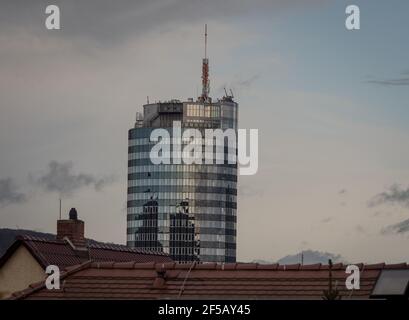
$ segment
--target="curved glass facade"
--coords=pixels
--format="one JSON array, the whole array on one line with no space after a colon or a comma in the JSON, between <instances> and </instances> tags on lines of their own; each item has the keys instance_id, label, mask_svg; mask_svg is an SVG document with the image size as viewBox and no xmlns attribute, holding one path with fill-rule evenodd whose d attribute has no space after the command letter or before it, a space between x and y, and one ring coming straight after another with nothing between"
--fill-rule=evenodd
<instances>
[{"instance_id":1,"label":"curved glass facade","mask_svg":"<svg viewBox=\"0 0 409 320\"><path fill-rule=\"evenodd\" d=\"M226 147L213 149L226 159L220 164L195 164L153 164L150 158L150 151L156 143L150 141L151 132L156 128L145 123L143 127L132 128L129 132L128 162L127 235L127 244L133 247L168 252L175 261L184 262L194 261L209 262L236 262L237 170L237 164L228 164L228 154L237 154L235 146L231 148ZM230 113L224 111L225 117L221 117L224 109L220 104L208 111L205 105L194 109L192 103L184 103L180 117L182 121L182 133L188 128L196 128L204 134L204 127L222 128L224 122L226 127L237 129L237 104L233 103L229 105ZM176 114L166 114L173 122ZM172 128L165 128L172 138ZM200 147L205 151L205 139ZM187 143L186 141L181 144L182 150ZM172 139L168 142L173 149ZM152 105L157 109L163 106ZM207 122L210 116L212 122Z\"/></svg>"}]
</instances>

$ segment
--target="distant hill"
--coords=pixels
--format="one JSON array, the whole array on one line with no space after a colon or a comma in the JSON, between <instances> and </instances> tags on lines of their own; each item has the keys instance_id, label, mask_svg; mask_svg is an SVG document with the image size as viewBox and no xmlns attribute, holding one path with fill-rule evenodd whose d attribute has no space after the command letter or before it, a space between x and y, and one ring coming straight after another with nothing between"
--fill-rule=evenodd
<instances>
[{"instance_id":1,"label":"distant hill","mask_svg":"<svg viewBox=\"0 0 409 320\"><path fill-rule=\"evenodd\" d=\"M328 260L331 259L333 263L345 262L345 260L342 256L331 253L310 250L306 250L299 253L292 255L288 255L284 257L277 261L280 264L294 264L301 263L301 257L303 254L303 261L304 265L320 263L323 264L328 264Z\"/></svg>"},{"instance_id":2,"label":"distant hill","mask_svg":"<svg viewBox=\"0 0 409 320\"><path fill-rule=\"evenodd\" d=\"M49 239L55 239L56 235L54 234L39 232L30 230L18 229L12 229L0 228L0 257L2 256L15 240L16 237L20 235L25 235L39 237ZM86 239L92 243L103 243L90 239Z\"/></svg>"},{"instance_id":3,"label":"distant hill","mask_svg":"<svg viewBox=\"0 0 409 320\"><path fill-rule=\"evenodd\" d=\"M36 232L36 231L20 229L0 229L0 258L15 240L15 238L19 235L26 235L40 237L50 239L55 239L55 235L48 233Z\"/></svg>"},{"instance_id":4,"label":"distant hill","mask_svg":"<svg viewBox=\"0 0 409 320\"><path fill-rule=\"evenodd\" d=\"M296 254L286 256L282 258L277 261L257 260L251 261L255 263L265 264L278 263L282 265L285 264L294 264L301 263L302 257L303 254L303 265L322 263L320 264L328 264L328 260L331 259L333 263L346 262L342 256L330 253L311 250L305 250L301 252Z\"/></svg>"}]
</instances>

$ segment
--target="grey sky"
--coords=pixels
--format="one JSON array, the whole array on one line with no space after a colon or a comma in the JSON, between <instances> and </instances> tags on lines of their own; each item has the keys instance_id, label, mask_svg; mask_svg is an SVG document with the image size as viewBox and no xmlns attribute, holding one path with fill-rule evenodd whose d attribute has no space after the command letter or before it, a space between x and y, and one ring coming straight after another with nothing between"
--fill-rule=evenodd
<instances>
[{"instance_id":1,"label":"grey sky","mask_svg":"<svg viewBox=\"0 0 409 320\"><path fill-rule=\"evenodd\" d=\"M32 179L34 183L50 192L56 192L61 196L71 196L76 191L84 187L90 186L94 187L96 191L98 191L108 184L113 182L113 178L96 177L90 174L80 173L73 173L73 165L71 162L61 163L55 161L51 161L48 165L47 172L36 179Z\"/></svg>"},{"instance_id":2,"label":"grey sky","mask_svg":"<svg viewBox=\"0 0 409 320\"><path fill-rule=\"evenodd\" d=\"M240 177L238 224L238 256L240 260L275 259L307 249L338 254L350 261L409 261L407 233L391 228L385 233L384 227L405 223L409 216L408 206L392 206L388 201L378 202L375 208L367 205L377 195L391 193L389 187L399 183L403 192L409 185L409 151L406 147L409 134L408 89L404 84L409 66L407 37L409 4L405 1L392 1L388 6L366 0L356 1L362 12L362 30L350 34L344 27L346 1L263 1L203 1L195 0L137 1L85 0L51 2L60 6L62 31L47 31L44 26L46 1L0 0L0 227L19 227L54 232L58 211L58 198L62 195L64 211L75 205L86 224L86 236L104 241L125 242L126 210L127 130L133 125L135 113L150 96L151 101L195 97L200 86L200 73L203 50L202 32L204 23L208 23L211 87L211 95L218 97L225 85L232 87L240 105L240 127L260 129L260 158L259 173L251 177ZM386 20L390 22L380 28L379 23Z\"/></svg>"},{"instance_id":3,"label":"grey sky","mask_svg":"<svg viewBox=\"0 0 409 320\"><path fill-rule=\"evenodd\" d=\"M22 193L19 192L14 182L11 178L7 178L5 179L0 179L0 205L4 206L12 204L21 203L25 201L26 200L26 196Z\"/></svg>"}]
</instances>

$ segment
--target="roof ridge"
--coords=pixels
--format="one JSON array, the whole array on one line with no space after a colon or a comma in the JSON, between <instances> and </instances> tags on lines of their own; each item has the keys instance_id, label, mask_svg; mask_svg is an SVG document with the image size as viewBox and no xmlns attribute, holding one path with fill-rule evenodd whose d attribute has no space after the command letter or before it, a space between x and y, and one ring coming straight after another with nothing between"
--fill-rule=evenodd
<instances>
[{"instance_id":1,"label":"roof ridge","mask_svg":"<svg viewBox=\"0 0 409 320\"><path fill-rule=\"evenodd\" d=\"M64 242L60 240L43 237L34 236L25 234L20 234L22 235L17 235L15 239L17 240L32 241L43 242L56 243L60 243Z\"/></svg>"},{"instance_id":2,"label":"roof ridge","mask_svg":"<svg viewBox=\"0 0 409 320\"><path fill-rule=\"evenodd\" d=\"M13 295L12 299L141 299L261 299L307 299L322 300L323 292L328 289L327 285L329 274L328 266L321 268L321 264L317 264L301 266L297 264L284 268L278 268L278 264L262 265L258 264L234 263L227 264L203 263L198 264L194 262L182 264L168 263L142 263L128 262L124 263L106 262L93 262L89 262L69 268L62 277L63 281L60 290L47 290L43 283L34 284L25 290ZM367 270L365 265L365 274L361 279L361 289L352 291L340 290L340 297L345 300L354 299L370 299L377 279L382 270L378 269ZM335 269L333 276L333 281L343 282L348 276L343 269Z\"/></svg>"},{"instance_id":3,"label":"roof ridge","mask_svg":"<svg viewBox=\"0 0 409 320\"><path fill-rule=\"evenodd\" d=\"M246 263L199 263L194 264L193 270L200 270L243 271L253 270L256 271L298 271L302 272L313 271L323 271L328 270L328 265L324 265L320 263L304 265L298 264L290 264L286 265L272 264ZM104 266L104 268L128 269L139 268L158 268L168 270L181 269L190 269L191 265L190 263L179 263L174 261L164 262L138 262L134 261L120 262L100 262L92 261L91 268L98 266ZM408 263L394 264L387 264L383 263L371 264L346 264L341 263L334 265L334 271L342 270L348 266L346 265L358 265L366 270L373 270L378 269L380 270L392 268L409 268Z\"/></svg>"},{"instance_id":4,"label":"roof ridge","mask_svg":"<svg viewBox=\"0 0 409 320\"><path fill-rule=\"evenodd\" d=\"M137 253L153 255L163 256L167 256L169 255L163 252L150 250L142 249L130 247L127 246L122 244L108 243L89 243L87 248L96 249L102 249L116 251L120 251Z\"/></svg>"},{"instance_id":5,"label":"roof ridge","mask_svg":"<svg viewBox=\"0 0 409 320\"><path fill-rule=\"evenodd\" d=\"M200 262L195 264L192 270L222 270L229 271L236 270L240 271L251 270L266 271L270 270L273 271L317 271L328 270L328 266L320 263L304 265L298 264L290 264L286 265L274 264L244 263L214 263ZM394 268L409 268L408 263L394 264L377 263L375 264L361 264L363 263L347 264L340 263L335 265L333 271L338 271L344 269L349 265L357 265L366 270L371 270L378 269L380 270ZM139 269L144 266L150 268L152 262L145 262L127 261L128 262L114 262L106 263L105 268L124 268L129 269L132 262L132 269L137 265ZM173 261L168 262L155 262L153 266L168 270L179 269L189 269L192 265L189 263L180 263ZM91 265L92 268L95 265Z\"/></svg>"},{"instance_id":6,"label":"roof ridge","mask_svg":"<svg viewBox=\"0 0 409 320\"><path fill-rule=\"evenodd\" d=\"M94 242L87 239L87 248L103 249L117 251L122 251L138 253L145 254L163 256L167 256L167 254L163 252L156 251L129 247L125 245L121 244L112 243ZM67 243L63 240L53 239L42 237L27 235L22 235L16 236L16 240L51 243L58 244L64 244Z\"/></svg>"}]
</instances>

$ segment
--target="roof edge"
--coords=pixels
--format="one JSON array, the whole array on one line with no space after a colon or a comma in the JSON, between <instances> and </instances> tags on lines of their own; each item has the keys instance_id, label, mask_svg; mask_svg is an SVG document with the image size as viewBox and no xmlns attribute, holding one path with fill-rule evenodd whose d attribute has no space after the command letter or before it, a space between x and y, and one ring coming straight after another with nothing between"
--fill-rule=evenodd
<instances>
[{"instance_id":1,"label":"roof edge","mask_svg":"<svg viewBox=\"0 0 409 320\"><path fill-rule=\"evenodd\" d=\"M17 249L21 244L23 241L17 237L16 238L12 244L8 247L6 251L0 258L0 268L3 266L10 257Z\"/></svg>"}]
</instances>

